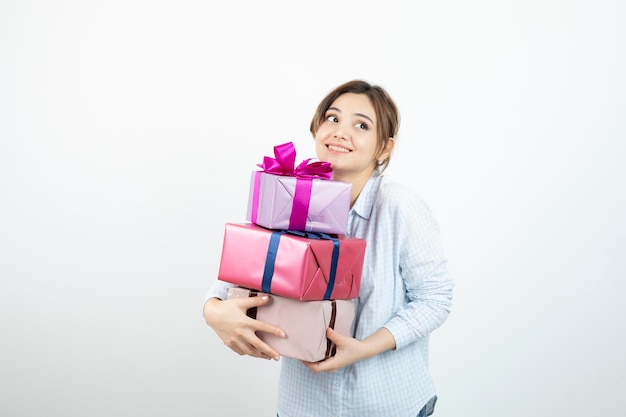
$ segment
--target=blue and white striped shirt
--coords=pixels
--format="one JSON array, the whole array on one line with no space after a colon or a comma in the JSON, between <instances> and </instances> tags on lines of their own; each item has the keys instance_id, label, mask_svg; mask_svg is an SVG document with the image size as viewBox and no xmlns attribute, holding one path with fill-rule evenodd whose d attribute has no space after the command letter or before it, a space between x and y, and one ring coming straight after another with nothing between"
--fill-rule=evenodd
<instances>
[{"instance_id":1,"label":"blue and white striped shirt","mask_svg":"<svg viewBox=\"0 0 626 417\"><path fill-rule=\"evenodd\" d=\"M422 408L436 393L428 368L428 335L446 320L451 306L453 283L448 274L447 263L437 222L425 202L409 189L375 174L364 187L349 214L348 235L366 239L367 243L355 324L355 338L362 340L385 326L395 338L396 348L350 365L333 373L314 373L297 360L283 356L279 386L278 414L282 417L415 417ZM225 297L225 283L218 281L207 296Z\"/></svg>"}]
</instances>

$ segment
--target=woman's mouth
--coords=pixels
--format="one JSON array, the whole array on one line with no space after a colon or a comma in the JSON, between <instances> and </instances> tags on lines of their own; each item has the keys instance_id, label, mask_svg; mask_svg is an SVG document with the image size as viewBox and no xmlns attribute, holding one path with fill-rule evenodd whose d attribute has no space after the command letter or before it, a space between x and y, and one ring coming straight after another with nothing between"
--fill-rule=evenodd
<instances>
[{"instance_id":1,"label":"woman's mouth","mask_svg":"<svg viewBox=\"0 0 626 417\"><path fill-rule=\"evenodd\" d=\"M342 147L335 145L330 144L326 146L329 150L342 153L346 153L351 152L351 150L344 147Z\"/></svg>"}]
</instances>

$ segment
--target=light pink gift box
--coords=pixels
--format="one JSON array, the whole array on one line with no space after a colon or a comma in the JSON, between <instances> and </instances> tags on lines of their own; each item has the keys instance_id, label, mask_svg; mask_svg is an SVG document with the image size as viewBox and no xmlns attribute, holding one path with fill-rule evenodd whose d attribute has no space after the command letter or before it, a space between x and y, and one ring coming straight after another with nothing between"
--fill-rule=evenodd
<instances>
[{"instance_id":1,"label":"light pink gift box","mask_svg":"<svg viewBox=\"0 0 626 417\"><path fill-rule=\"evenodd\" d=\"M285 331L286 337L282 338L265 332L257 332L258 337L283 356L311 362L321 361L335 354L335 346L326 336L326 329L329 327L341 334L351 336L353 322L355 314L355 306L353 300L300 301L274 295L270 295L271 299L266 305L248 310L248 315L259 320L279 327ZM265 295L254 290L239 287L229 288L228 299Z\"/></svg>"},{"instance_id":2,"label":"light pink gift box","mask_svg":"<svg viewBox=\"0 0 626 417\"><path fill-rule=\"evenodd\" d=\"M226 223L220 264L217 279L244 287L298 300L353 299L359 295L366 241L362 239L344 236L330 239L311 238L267 229L251 223Z\"/></svg>"},{"instance_id":3,"label":"light pink gift box","mask_svg":"<svg viewBox=\"0 0 626 417\"><path fill-rule=\"evenodd\" d=\"M271 229L287 229L320 232L331 234L346 234L352 187L350 183L324 179L299 178L291 176L276 175L260 171L252 171L246 220Z\"/></svg>"}]
</instances>

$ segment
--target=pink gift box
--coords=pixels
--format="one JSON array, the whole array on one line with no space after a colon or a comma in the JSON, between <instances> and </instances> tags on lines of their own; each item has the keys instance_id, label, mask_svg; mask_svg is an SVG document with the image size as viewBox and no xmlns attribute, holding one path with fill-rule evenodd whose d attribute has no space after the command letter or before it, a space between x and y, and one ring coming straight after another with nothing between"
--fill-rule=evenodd
<instances>
[{"instance_id":1,"label":"pink gift box","mask_svg":"<svg viewBox=\"0 0 626 417\"><path fill-rule=\"evenodd\" d=\"M278 352L280 355L311 362L315 362L323 360L334 355L336 346L326 338L326 329L329 327L341 334L351 336L353 322L355 314L355 306L353 300L300 301L278 296L272 295L270 301L265 305L248 310L248 315L259 320L279 327L285 331L286 337L282 338L263 332L257 332L258 337ZM235 287L228 290L228 298L240 298L265 294L245 288Z\"/></svg>"},{"instance_id":2,"label":"pink gift box","mask_svg":"<svg viewBox=\"0 0 626 417\"><path fill-rule=\"evenodd\" d=\"M364 239L342 236L335 238L315 238L313 234L303 232L301 237L291 232L269 230L251 223L226 223L218 279L244 287L298 300L352 299L358 297L359 293L366 243Z\"/></svg>"},{"instance_id":3,"label":"pink gift box","mask_svg":"<svg viewBox=\"0 0 626 417\"><path fill-rule=\"evenodd\" d=\"M350 183L331 180L292 177L272 174L261 171L253 171L251 179L246 220L271 229L286 229L319 232L331 234L346 234L352 187Z\"/></svg>"}]
</instances>

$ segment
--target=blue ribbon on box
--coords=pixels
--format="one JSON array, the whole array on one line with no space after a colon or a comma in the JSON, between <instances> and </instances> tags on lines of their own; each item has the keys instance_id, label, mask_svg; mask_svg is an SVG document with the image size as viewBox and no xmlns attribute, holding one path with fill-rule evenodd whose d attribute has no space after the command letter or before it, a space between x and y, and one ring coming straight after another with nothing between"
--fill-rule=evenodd
<instances>
[{"instance_id":1,"label":"blue ribbon on box","mask_svg":"<svg viewBox=\"0 0 626 417\"><path fill-rule=\"evenodd\" d=\"M269 244L262 281L262 292L271 293L270 287L274 271L275 262L280 241L281 236L285 234L289 234L312 239L324 239L333 241L333 247L330 272L329 273L329 279L326 291L323 300L329 300L334 288L336 276L337 266L339 256L340 240L324 233L287 230L272 232Z\"/></svg>"}]
</instances>

